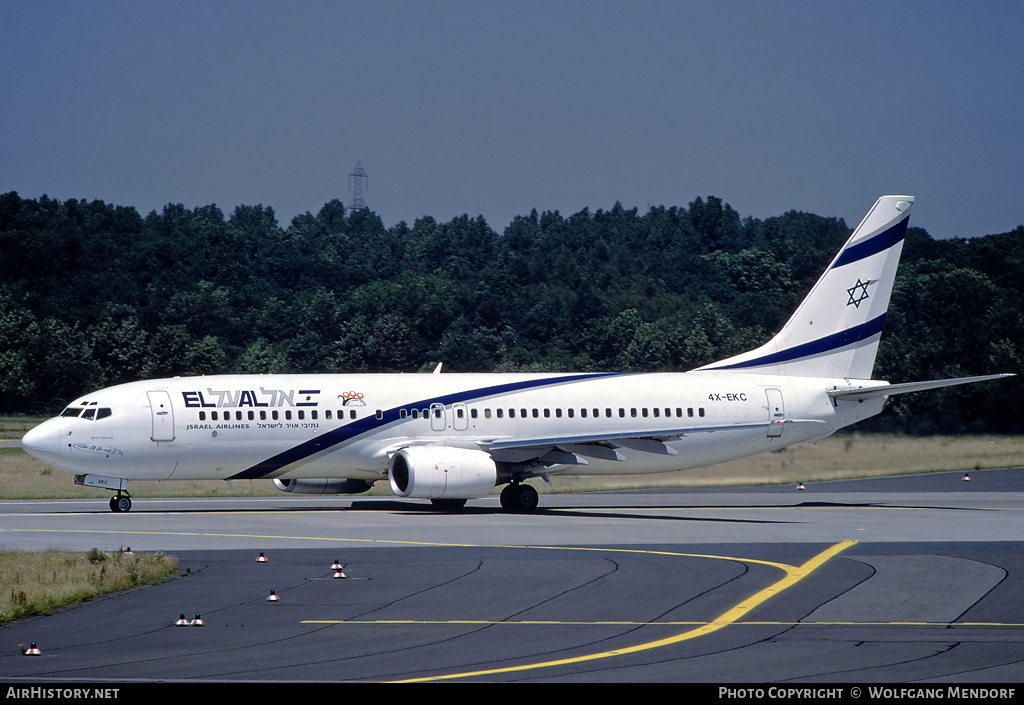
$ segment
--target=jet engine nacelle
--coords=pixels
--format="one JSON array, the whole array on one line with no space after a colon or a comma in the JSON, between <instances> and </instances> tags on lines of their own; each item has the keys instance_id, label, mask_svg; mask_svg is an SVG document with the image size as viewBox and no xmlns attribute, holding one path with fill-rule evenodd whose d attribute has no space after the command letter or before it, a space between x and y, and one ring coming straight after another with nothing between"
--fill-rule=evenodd
<instances>
[{"instance_id":1,"label":"jet engine nacelle","mask_svg":"<svg viewBox=\"0 0 1024 705\"><path fill-rule=\"evenodd\" d=\"M367 491L372 488L373 483L358 479L333 478L329 479L275 479L274 484L280 491L300 494L355 494Z\"/></svg>"},{"instance_id":2,"label":"jet engine nacelle","mask_svg":"<svg viewBox=\"0 0 1024 705\"><path fill-rule=\"evenodd\" d=\"M487 453L476 450L438 446L413 446L398 451L391 457L388 467L389 480L393 493L401 497L440 499L475 498L488 495L497 483L498 472L495 463Z\"/></svg>"}]
</instances>

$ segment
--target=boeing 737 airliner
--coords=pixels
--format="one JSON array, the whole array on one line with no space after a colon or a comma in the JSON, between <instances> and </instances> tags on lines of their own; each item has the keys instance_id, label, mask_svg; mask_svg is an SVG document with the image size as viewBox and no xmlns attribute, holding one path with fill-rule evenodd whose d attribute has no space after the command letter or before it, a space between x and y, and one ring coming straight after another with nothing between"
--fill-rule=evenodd
<instances>
[{"instance_id":1,"label":"boeing 737 airliner","mask_svg":"<svg viewBox=\"0 0 1024 705\"><path fill-rule=\"evenodd\" d=\"M594 475L669 472L713 464L818 439L881 411L890 395L996 378L1001 375L891 385L870 379L913 200L909 195L880 197L782 330L761 348L684 373L458 374L430 374L288 375L224 375L135 382L101 390L74 401L59 415L26 433L21 444L33 456L74 474L76 483L114 490L109 507L119 513L131 509L128 480L272 479L282 491L301 493L358 493L385 479L398 497L427 498L441 508L457 508L505 483L500 504L513 512L534 510L538 492L524 480L558 474Z\"/></svg>"}]
</instances>

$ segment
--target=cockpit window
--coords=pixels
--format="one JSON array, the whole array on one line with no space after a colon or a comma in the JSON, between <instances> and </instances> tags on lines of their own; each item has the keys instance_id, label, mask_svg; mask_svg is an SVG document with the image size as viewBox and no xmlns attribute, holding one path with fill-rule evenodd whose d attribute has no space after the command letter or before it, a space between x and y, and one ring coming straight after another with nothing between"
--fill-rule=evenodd
<instances>
[{"instance_id":1,"label":"cockpit window","mask_svg":"<svg viewBox=\"0 0 1024 705\"><path fill-rule=\"evenodd\" d=\"M112 416L112 409L107 407L99 408L91 408L83 409L79 407L68 407L61 413L60 417L80 417L87 420L100 420Z\"/></svg>"}]
</instances>

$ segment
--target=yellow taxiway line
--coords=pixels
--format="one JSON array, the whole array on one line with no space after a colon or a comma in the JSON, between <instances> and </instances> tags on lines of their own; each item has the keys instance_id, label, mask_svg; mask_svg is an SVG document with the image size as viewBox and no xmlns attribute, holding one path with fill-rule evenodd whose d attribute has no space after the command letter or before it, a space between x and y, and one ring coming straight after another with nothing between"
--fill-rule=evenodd
<instances>
[{"instance_id":1,"label":"yellow taxiway line","mask_svg":"<svg viewBox=\"0 0 1024 705\"><path fill-rule=\"evenodd\" d=\"M422 682L468 678L540 669L582 663L646 651L682 642L712 633L732 624L772 597L793 586L857 541L844 541L830 547L798 567L773 561L716 555L635 549L525 545L504 547L540 550L573 550L599 552L636 553L736 561L770 566L781 570L785 573L784 577L744 600L710 622L696 624L692 629L672 636L627 647L568 658L496 668L402 680L393 682ZM311 541L325 542L461 547L475 544L423 542L396 540L282 536L270 534L236 534L221 532L192 532L95 530L15 529L11 532L46 532L111 534L203 536L273 539L307 539ZM458 624L474 624L479 622L467 621L448 621L441 623ZM303 623L326 623L318 620L304 620ZM511 624L542 624L531 622L512 622ZM647 626L657 626L661 623L648 623ZM394 624L409 623L395 620ZM694 625L690 622L675 625ZM0 533L8 531L0 528Z\"/></svg>"},{"instance_id":2,"label":"yellow taxiway line","mask_svg":"<svg viewBox=\"0 0 1024 705\"><path fill-rule=\"evenodd\" d=\"M712 633L732 624L772 597L794 585L838 554L857 542L845 541L830 547L800 566L770 563L786 571L784 577L731 608L717 618L687 631L668 637L627 647L562 659L489 669L402 680L393 682L424 682L478 677L576 664L646 651L682 642ZM744 560L717 556L705 556L731 560Z\"/></svg>"}]
</instances>

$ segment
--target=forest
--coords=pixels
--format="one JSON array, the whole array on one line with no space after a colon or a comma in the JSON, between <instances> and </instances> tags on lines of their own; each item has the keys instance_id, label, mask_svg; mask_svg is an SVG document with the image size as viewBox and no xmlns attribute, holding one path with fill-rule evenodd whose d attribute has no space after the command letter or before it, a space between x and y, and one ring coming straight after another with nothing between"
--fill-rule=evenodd
<instances>
[{"instance_id":1,"label":"forest","mask_svg":"<svg viewBox=\"0 0 1024 705\"><path fill-rule=\"evenodd\" d=\"M90 390L126 381L155 377L220 373L429 371L441 361L446 371L683 371L761 345L783 324L852 231L843 220L794 211L762 220L743 216L718 197L697 198L685 206L655 206L643 213L620 206L564 216L556 211L518 216L499 234L480 217L461 216L443 224L428 216L389 227L371 210L348 210L336 199L282 227L271 207L239 205L228 216L214 204L190 209L172 203L147 215L102 201L26 199L11 191L0 197L0 413L49 413ZM936 241L920 228L910 227L873 376L893 383L1024 370L1024 231ZM856 428L909 434L1024 433L1024 377L898 397L884 413Z\"/></svg>"}]
</instances>

